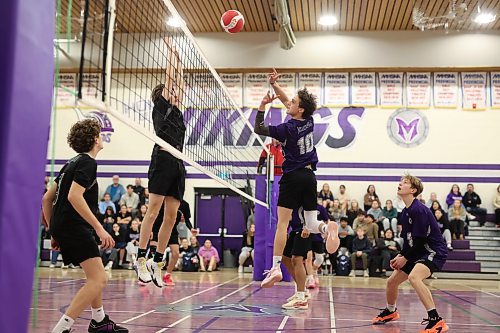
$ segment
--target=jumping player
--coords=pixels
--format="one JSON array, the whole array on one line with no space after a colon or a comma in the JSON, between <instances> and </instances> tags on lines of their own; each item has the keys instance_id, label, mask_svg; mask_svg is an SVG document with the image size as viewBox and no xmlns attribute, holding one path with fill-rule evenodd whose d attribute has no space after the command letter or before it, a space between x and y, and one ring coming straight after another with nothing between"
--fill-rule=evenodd
<instances>
[{"instance_id":1,"label":"jumping player","mask_svg":"<svg viewBox=\"0 0 500 333\"><path fill-rule=\"evenodd\" d=\"M86 277L86 281L84 285L77 293L61 318L51 333L69 333L76 318L90 305L92 313L92 319L89 325L88 332L114 332L127 333L128 329L118 326L105 314L102 303L102 293L107 283L107 278L94 235L94 230L101 241L101 247L105 249L113 248L115 244L112 237L103 227L96 217L98 210L98 186L96 178L97 164L95 160L98 153L103 147L100 131L100 125L96 120L86 119L73 125L67 139L69 146L79 154L64 165L54 183L43 197L43 212L44 220L48 222L53 239L58 243L65 265L71 264L82 267Z\"/></svg>"},{"instance_id":2,"label":"jumping player","mask_svg":"<svg viewBox=\"0 0 500 333\"><path fill-rule=\"evenodd\" d=\"M404 240L403 248L400 254L389 263L394 270L387 282L386 294L387 302L387 307L372 321L374 325L382 324L399 319L399 314L396 307L399 285L408 279L428 313L428 318L423 320L422 324L428 323L426 327L421 333L439 333L448 331L448 327L444 320L438 314L430 291L423 281L436 271L441 270L446 260L448 251L435 218L430 210L416 198L423 190L423 185L420 179L407 174L400 181L397 193L405 203L405 208L401 211L402 233Z\"/></svg>"},{"instance_id":3,"label":"jumping player","mask_svg":"<svg viewBox=\"0 0 500 333\"><path fill-rule=\"evenodd\" d=\"M283 170L283 175L280 181L278 204L278 223L274 241L273 258L273 266L262 283L262 287L270 287L282 279L280 264L287 237L287 229L293 210L303 206L306 228L313 233L325 233L327 251L331 253L335 252L339 246L338 227L335 223L326 224L317 220L316 202L317 190L317 181L314 173L318 159L314 145L313 138L314 123L312 115L316 108L316 98L305 89L299 90L296 96L289 100L282 88L276 82L280 75L274 70L268 76L269 80L277 96L271 95L269 91L261 102L255 121L255 133L276 139L282 143L285 158L282 166ZM287 107L287 114L292 118L279 126L264 126L264 120L265 106L277 98Z\"/></svg>"},{"instance_id":4,"label":"jumping player","mask_svg":"<svg viewBox=\"0 0 500 333\"><path fill-rule=\"evenodd\" d=\"M185 168L182 160L175 157L156 143L152 153L148 174L149 206L141 227L138 255L138 259L136 265L139 282L147 283L152 280L159 289L163 286L161 270L164 265L163 256L177 216L177 212L185 190ZM151 96L154 106L152 116L156 135L181 152L183 148L186 128L184 122L183 114L178 107L182 103L183 89L183 77L182 64L178 53L173 45L171 37L165 39L168 50L166 77L166 82L155 87ZM146 262L147 245L151 234L154 222L163 204L164 208L163 222L160 228L158 238L158 245L153 259Z\"/></svg>"}]
</instances>

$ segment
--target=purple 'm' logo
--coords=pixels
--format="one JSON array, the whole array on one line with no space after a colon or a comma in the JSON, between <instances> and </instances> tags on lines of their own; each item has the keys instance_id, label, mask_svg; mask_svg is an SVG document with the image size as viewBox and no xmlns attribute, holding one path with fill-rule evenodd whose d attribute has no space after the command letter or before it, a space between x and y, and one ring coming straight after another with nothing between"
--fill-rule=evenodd
<instances>
[{"instance_id":1,"label":"purple 'm' logo","mask_svg":"<svg viewBox=\"0 0 500 333\"><path fill-rule=\"evenodd\" d=\"M388 119L387 128L389 136L396 144L408 148L414 147L420 145L427 137L429 129L428 121L424 114L418 110L402 108L395 111Z\"/></svg>"},{"instance_id":2,"label":"purple 'm' logo","mask_svg":"<svg viewBox=\"0 0 500 333\"><path fill-rule=\"evenodd\" d=\"M407 140L407 136L409 133L410 137L408 141L412 141L415 136L417 136L418 132L418 126L420 119L421 118L417 118L412 121L408 124L402 119L397 117L395 119L398 125L399 131L398 130L398 135L400 135L403 140Z\"/></svg>"}]
</instances>

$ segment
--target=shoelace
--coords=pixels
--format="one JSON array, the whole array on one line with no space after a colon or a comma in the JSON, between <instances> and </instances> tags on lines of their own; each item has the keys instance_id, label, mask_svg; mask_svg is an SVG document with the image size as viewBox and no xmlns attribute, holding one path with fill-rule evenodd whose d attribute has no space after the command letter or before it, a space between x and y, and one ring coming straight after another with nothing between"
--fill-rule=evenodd
<instances>
[{"instance_id":1,"label":"shoelace","mask_svg":"<svg viewBox=\"0 0 500 333\"><path fill-rule=\"evenodd\" d=\"M439 318L424 318L421 323L421 325L428 325L431 321L435 321L436 323L441 319Z\"/></svg>"},{"instance_id":2,"label":"shoelace","mask_svg":"<svg viewBox=\"0 0 500 333\"><path fill-rule=\"evenodd\" d=\"M264 270L263 275L265 275L269 274L272 270L272 269L268 270Z\"/></svg>"}]
</instances>

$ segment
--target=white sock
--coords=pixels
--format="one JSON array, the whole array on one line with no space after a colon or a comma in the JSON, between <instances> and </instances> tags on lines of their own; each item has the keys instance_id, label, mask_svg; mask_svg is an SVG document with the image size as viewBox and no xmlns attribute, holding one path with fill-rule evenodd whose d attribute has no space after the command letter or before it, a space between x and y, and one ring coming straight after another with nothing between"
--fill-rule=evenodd
<instances>
[{"instance_id":1,"label":"white sock","mask_svg":"<svg viewBox=\"0 0 500 333\"><path fill-rule=\"evenodd\" d=\"M316 233L314 234L320 233L319 228L319 227L322 222L317 220L317 211L315 210L313 211L304 211L304 216L306 228L312 233Z\"/></svg>"},{"instance_id":2,"label":"white sock","mask_svg":"<svg viewBox=\"0 0 500 333\"><path fill-rule=\"evenodd\" d=\"M314 277L311 273L311 275L307 275L307 279L314 279Z\"/></svg>"},{"instance_id":3,"label":"white sock","mask_svg":"<svg viewBox=\"0 0 500 333\"><path fill-rule=\"evenodd\" d=\"M305 292L303 291L298 291L296 294L298 299L301 300L305 300Z\"/></svg>"},{"instance_id":4,"label":"white sock","mask_svg":"<svg viewBox=\"0 0 500 333\"><path fill-rule=\"evenodd\" d=\"M105 313L103 309L103 306L99 307L101 308L95 308L97 309L92 308L91 310L92 312L92 319L99 323L100 322L105 319Z\"/></svg>"},{"instance_id":5,"label":"white sock","mask_svg":"<svg viewBox=\"0 0 500 333\"><path fill-rule=\"evenodd\" d=\"M396 310L396 306L395 304L393 305L387 304L387 309L392 312L394 312Z\"/></svg>"},{"instance_id":6,"label":"white sock","mask_svg":"<svg viewBox=\"0 0 500 333\"><path fill-rule=\"evenodd\" d=\"M272 266L273 268L280 265L282 258L282 256L273 256L273 266Z\"/></svg>"},{"instance_id":7,"label":"white sock","mask_svg":"<svg viewBox=\"0 0 500 333\"><path fill-rule=\"evenodd\" d=\"M294 292L297 293L297 285L298 284L294 283Z\"/></svg>"},{"instance_id":8,"label":"white sock","mask_svg":"<svg viewBox=\"0 0 500 333\"><path fill-rule=\"evenodd\" d=\"M68 316L67 315L63 315L57 324L52 331L52 333L61 333L66 330L69 330L74 323L74 320Z\"/></svg>"}]
</instances>

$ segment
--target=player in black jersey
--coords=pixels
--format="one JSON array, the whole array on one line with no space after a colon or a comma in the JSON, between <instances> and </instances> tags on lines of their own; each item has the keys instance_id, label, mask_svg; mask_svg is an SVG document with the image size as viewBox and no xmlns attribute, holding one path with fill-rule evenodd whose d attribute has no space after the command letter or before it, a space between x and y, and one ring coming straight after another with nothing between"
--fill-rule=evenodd
<instances>
[{"instance_id":1,"label":"player in black jersey","mask_svg":"<svg viewBox=\"0 0 500 333\"><path fill-rule=\"evenodd\" d=\"M100 240L102 248L113 248L115 244L111 236L103 227L96 217L98 210L98 187L96 177L97 164L95 160L97 154L103 148L99 122L88 118L73 125L67 139L69 146L79 154L68 161L61 170L55 182L45 194L43 198L43 212L44 220L49 222L50 232L60 249L65 265L72 264L81 266L86 276L86 281L84 285L75 296L66 311L51 333L69 333L75 319L90 305L92 312L92 318L87 332L128 332L128 329L118 326L105 315L102 304L102 294L107 282L107 277L100 257L98 245L95 239L94 230Z\"/></svg>"},{"instance_id":2,"label":"player in black jersey","mask_svg":"<svg viewBox=\"0 0 500 333\"><path fill-rule=\"evenodd\" d=\"M139 282L146 283L153 281L156 286L161 288L163 285L161 271L164 265L163 256L175 222L180 202L183 198L185 186L185 168L182 160L175 157L163 147L155 143L151 157L151 161L148 174L149 206L141 226L141 232L138 252L137 271ZM183 115L178 107L182 102L184 81L181 60L171 37L166 37L165 41L167 48L167 61L166 80L164 84L160 84L153 89L151 97L154 106L152 114L153 123L156 135L177 150L182 151L184 143L185 127ZM158 243L155 255L152 259L146 261L147 246L153 227L154 222L157 217L162 206L164 206L163 222L158 233Z\"/></svg>"},{"instance_id":3,"label":"player in black jersey","mask_svg":"<svg viewBox=\"0 0 500 333\"><path fill-rule=\"evenodd\" d=\"M163 276L163 286L174 286L175 284L172 279L171 275L179 258L179 234L177 228L179 224L182 220L184 218L181 210L178 210L175 222L167 244L170 249L170 255L167 267L166 272ZM163 223L163 217L164 211L163 206L160 211L158 216L155 221L153 227L151 243L157 244L158 240L158 235L160 230ZM186 226L191 232L193 236L197 236L198 230L194 229L189 219L185 219ZM152 246L150 246L150 253L152 250Z\"/></svg>"}]
</instances>

